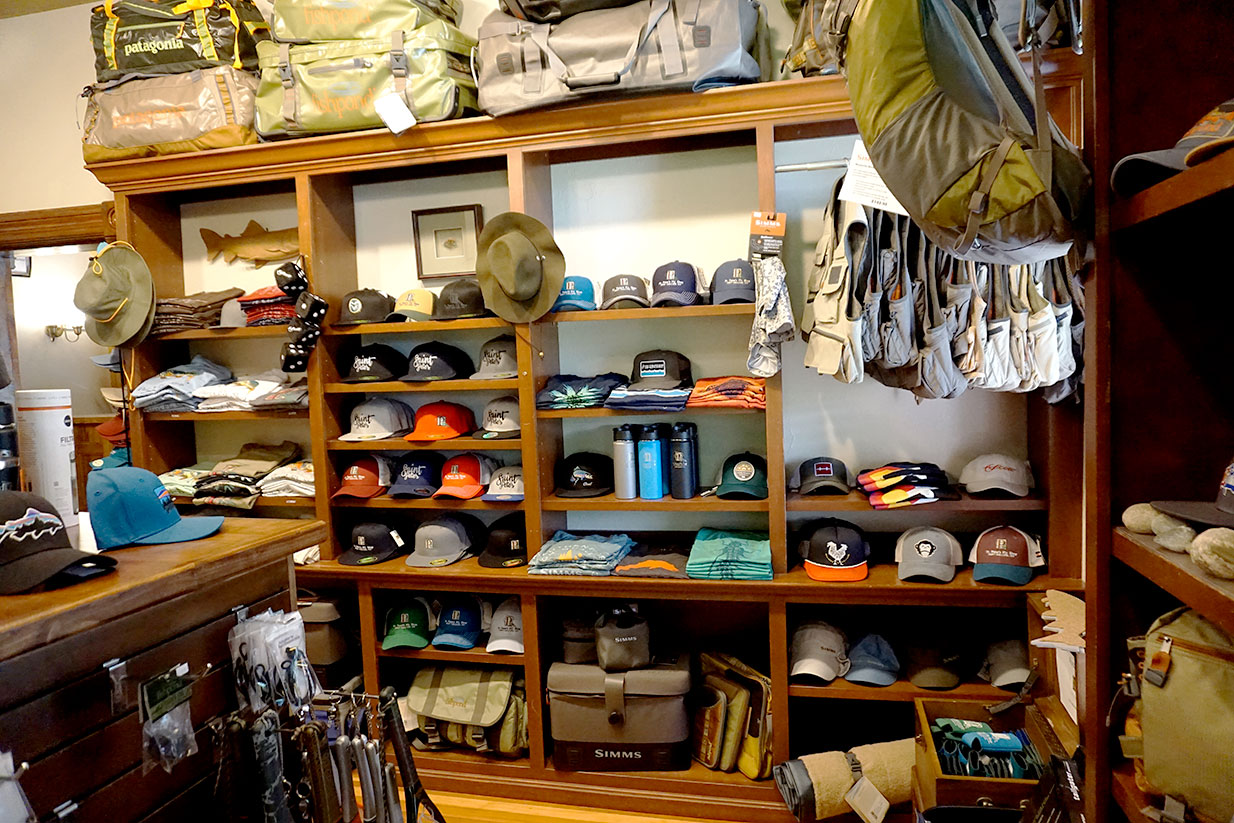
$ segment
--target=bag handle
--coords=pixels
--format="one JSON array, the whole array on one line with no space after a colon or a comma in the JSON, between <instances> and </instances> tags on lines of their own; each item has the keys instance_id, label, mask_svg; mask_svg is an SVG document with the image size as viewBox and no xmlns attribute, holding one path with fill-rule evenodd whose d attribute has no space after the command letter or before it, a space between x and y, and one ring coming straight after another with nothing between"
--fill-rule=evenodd
<instances>
[{"instance_id":1,"label":"bag handle","mask_svg":"<svg viewBox=\"0 0 1234 823\"><path fill-rule=\"evenodd\" d=\"M529 37L547 57L550 69L560 82L570 89L575 90L615 85L631 70L639 52L654 31L667 19L672 36L662 36L661 41L666 67L670 69L669 74L681 73L682 61L675 33L676 25L672 0L651 0L647 23L626 53L623 66L617 71L578 77L571 75L567 66L553 50L548 40L551 29L550 24L537 24L529 26ZM677 72L670 71L673 66L678 68Z\"/></svg>"}]
</instances>

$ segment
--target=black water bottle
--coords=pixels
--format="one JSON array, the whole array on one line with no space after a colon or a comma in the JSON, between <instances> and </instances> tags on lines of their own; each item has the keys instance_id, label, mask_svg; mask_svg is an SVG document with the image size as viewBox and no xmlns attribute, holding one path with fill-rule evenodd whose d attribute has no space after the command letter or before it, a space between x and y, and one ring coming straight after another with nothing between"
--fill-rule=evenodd
<instances>
[{"instance_id":1,"label":"black water bottle","mask_svg":"<svg viewBox=\"0 0 1234 823\"><path fill-rule=\"evenodd\" d=\"M697 428L694 423L682 422L673 425L669 443L670 489L671 497L679 499L690 499L697 495L699 486Z\"/></svg>"}]
</instances>

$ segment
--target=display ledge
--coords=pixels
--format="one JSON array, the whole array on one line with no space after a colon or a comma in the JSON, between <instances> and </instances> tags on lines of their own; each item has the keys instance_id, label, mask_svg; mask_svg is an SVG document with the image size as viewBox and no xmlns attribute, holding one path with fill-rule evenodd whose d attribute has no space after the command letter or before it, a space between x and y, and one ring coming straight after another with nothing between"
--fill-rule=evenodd
<instances>
[{"instance_id":1,"label":"display ledge","mask_svg":"<svg viewBox=\"0 0 1234 823\"><path fill-rule=\"evenodd\" d=\"M1111 771L1111 790L1114 801L1121 808L1129 823L1154 823L1143 811L1146 808L1158 808L1160 804L1155 802L1136 785L1133 765L1129 762L1120 765Z\"/></svg>"},{"instance_id":2,"label":"display ledge","mask_svg":"<svg viewBox=\"0 0 1234 823\"><path fill-rule=\"evenodd\" d=\"M240 421L308 419L310 413L307 409L291 411L239 411L217 412L139 412L145 421L156 422L178 421L183 422Z\"/></svg>"},{"instance_id":3,"label":"display ledge","mask_svg":"<svg viewBox=\"0 0 1234 823\"><path fill-rule=\"evenodd\" d=\"M445 380L414 382L393 381L358 383L328 382L323 385L326 394L390 393L425 392L451 393L461 391L518 391L518 379L483 380L455 379Z\"/></svg>"},{"instance_id":4,"label":"display ledge","mask_svg":"<svg viewBox=\"0 0 1234 823\"><path fill-rule=\"evenodd\" d=\"M487 440L464 437L445 440L422 442L411 442L398 438L370 441L361 441L357 442L332 439L327 441L327 448L332 451L403 451L426 450L461 452L480 450L515 451L521 450L521 439Z\"/></svg>"},{"instance_id":5,"label":"display ledge","mask_svg":"<svg viewBox=\"0 0 1234 823\"><path fill-rule=\"evenodd\" d=\"M1149 188L1114 206L1112 224L1116 232L1137 226L1147 221L1170 213L1234 188L1234 154L1224 152L1196 166L1185 170L1156 185Z\"/></svg>"},{"instance_id":6,"label":"display ledge","mask_svg":"<svg viewBox=\"0 0 1234 823\"><path fill-rule=\"evenodd\" d=\"M596 497L566 498L550 495L543 498L542 509L548 511L689 511L712 512L769 512L769 500L734 500L720 499L714 496L685 499L666 497L656 500L636 499L619 499L611 494Z\"/></svg>"},{"instance_id":7,"label":"display ledge","mask_svg":"<svg viewBox=\"0 0 1234 823\"><path fill-rule=\"evenodd\" d=\"M330 507L446 510L463 509L490 510L517 510L522 508L522 501L514 502L500 502L486 501L475 498L465 500L451 497L433 498L397 498L383 495L371 498L340 497L331 499Z\"/></svg>"},{"instance_id":8,"label":"display ledge","mask_svg":"<svg viewBox=\"0 0 1234 823\"><path fill-rule=\"evenodd\" d=\"M575 419L625 417L659 417L668 416L687 417L700 414L709 415L719 414L726 415L765 414L765 409L752 409L729 407L690 407L677 411L657 411L599 408L555 409L537 410L536 415L538 419Z\"/></svg>"},{"instance_id":9,"label":"display ledge","mask_svg":"<svg viewBox=\"0 0 1234 823\"><path fill-rule=\"evenodd\" d=\"M150 335L143 341L150 344L165 341L220 340L230 340L266 338L285 338L287 333L287 325L273 325L267 326L193 329L160 335Z\"/></svg>"},{"instance_id":10,"label":"display ledge","mask_svg":"<svg viewBox=\"0 0 1234 823\"><path fill-rule=\"evenodd\" d=\"M254 509L291 508L315 508L316 502L314 498L304 497L280 497L276 496L270 497L260 496L254 505ZM184 505L193 506L193 498L186 496L173 496L173 501L178 505ZM237 509L237 514L247 510Z\"/></svg>"},{"instance_id":11,"label":"display ledge","mask_svg":"<svg viewBox=\"0 0 1234 823\"><path fill-rule=\"evenodd\" d=\"M512 324L502 318L494 317L480 317L449 320L439 320L360 324L352 326L333 326L324 330L324 336L345 336L435 333L442 332L487 329L512 330Z\"/></svg>"},{"instance_id":12,"label":"display ledge","mask_svg":"<svg viewBox=\"0 0 1234 823\"><path fill-rule=\"evenodd\" d=\"M1212 577L1199 568L1186 554L1171 552L1158 546L1150 536L1135 534L1121 527L1114 530L1112 552L1115 557L1228 632L1234 635L1234 581Z\"/></svg>"},{"instance_id":13,"label":"display ledge","mask_svg":"<svg viewBox=\"0 0 1234 823\"><path fill-rule=\"evenodd\" d=\"M453 650L437 649L430 646L423 649L399 648L387 650L377 647L376 654L380 658L407 659L441 661L465 664L483 664L520 666L524 664L525 658L524 654L495 654L482 650Z\"/></svg>"},{"instance_id":14,"label":"display ledge","mask_svg":"<svg viewBox=\"0 0 1234 823\"><path fill-rule=\"evenodd\" d=\"M702 305L585 311L559 312L547 314L539 323L618 321L623 320L648 320L711 317L740 317L753 318L755 308L754 304L723 304L721 305Z\"/></svg>"},{"instance_id":15,"label":"display ledge","mask_svg":"<svg viewBox=\"0 0 1234 823\"><path fill-rule=\"evenodd\" d=\"M883 688L850 683L840 678L827 685L813 685L789 683L789 697L896 702L911 702L917 699L984 700L1000 702L1014 695L985 683L964 683L951 690L930 690L917 687L903 679Z\"/></svg>"},{"instance_id":16,"label":"display ledge","mask_svg":"<svg viewBox=\"0 0 1234 823\"><path fill-rule=\"evenodd\" d=\"M993 498L974 496L962 491L960 500L944 500L932 503L893 509L876 509L871 505L867 496L859 491L853 491L845 495L802 495L795 492L787 494L786 507L789 511L831 512L865 512L876 511L899 512L960 512L1043 511L1048 508L1048 500L1039 497L1009 498Z\"/></svg>"}]
</instances>

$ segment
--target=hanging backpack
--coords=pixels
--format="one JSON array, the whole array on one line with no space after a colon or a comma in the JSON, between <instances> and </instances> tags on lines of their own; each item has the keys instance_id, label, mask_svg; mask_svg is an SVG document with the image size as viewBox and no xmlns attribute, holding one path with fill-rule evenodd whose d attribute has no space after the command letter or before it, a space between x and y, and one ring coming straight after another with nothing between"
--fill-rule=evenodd
<instances>
[{"instance_id":1,"label":"hanging backpack","mask_svg":"<svg viewBox=\"0 0 1234 823\"><path fill-rule=\"evenodd\" d=\"M1077 151L1054 125L1046 108L1038 50L1034 49L1035 84L1029 81L998 24L990 0L826 0L819 43L846 74L855 119L873 164L890 190L932 241L964 259L1010 264L1037 262L1065 254L1076 239L1075 227L1092 182Z\"/></svg>"}]
</instances>

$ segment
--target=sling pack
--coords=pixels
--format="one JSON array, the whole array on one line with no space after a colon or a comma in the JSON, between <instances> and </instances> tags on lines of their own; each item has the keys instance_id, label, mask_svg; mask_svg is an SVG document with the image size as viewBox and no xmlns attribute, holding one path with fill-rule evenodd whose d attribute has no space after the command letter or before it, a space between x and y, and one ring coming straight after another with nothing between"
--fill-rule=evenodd
<instances>
[{"instance_id":1,"label":"sling pack","mask_svg":"<svg viewBox=\"0 0 1234 823\"><path fill-rule=\"evenodd\" d=\"M446 748L451 744L468 747L481 752L493 752L513 756L523 753L527 745L525 692L521 679L517 681L511 669L479 669L451 666L431 666L419 669L406 698L407 709L417 716L418 727L424 734L429 748Z\"/></svg>"},{"instance_id":2,"label":"sling pack","mask_svg":"<svg viewBox=\"0 0 1234 823\"><path fill-rule=\"evenodd\" d=\"M168 0L107 0L91 12L91 31L97 82L105 83L133 75L167 75L220 66L253 71L257 66L256 43L270 38L268 27L260 12L251 0L197 0L179 3Z\"/></svg>"},{"instance_id":3,"label":"sling pack","mask_svg":"<svg viewBox=\"0 0 1234 823\"><path fill-rule=\"evenodd\" d=\"M601 93L691 89L696 91L765 79L767 29L764 10L757 0L639 0L628 6L584 12L552 25L525 21L499 11L491 12L480 27L478 61L480 106L486 113L497 115L586 98Z\"/></svg>"},{"instance_id":4,"label":"sling pack","mask_svg":"<svg viewBox=\"0 0 1234 823\"><path fill-rule=\"evenodd\" d=\"M271 26L274 39L280 42L302 43L323 41L387 39L396 31L410 31L436 20L443 20L457 27L461 14L461 3L457 0L368 0L363 3L341 3L336 0L274 0Z\"/></svg>"},{"instance_id":5,"label":"sling pack","mask_svg":"<svg viewBox=\"0 0 1234 823\"><path fill-rule=\"evenodd\" d=\"M175 75L132 80L88 89L83 140L83 154L87 164L242 145L258 142L253 127L257 82L251 74L228 67L217 67Z\"/></svg>"},{"instance_id":6,"label":"sling pack","mask_svg":"<svg viewBox=\"0 0 1234 823\"><path fill-rule=\"evenodd\" d=\"M264 137L332 132L381 127L383 123L374 106L377 100L387 95L399 95L421 123L456 118L476 109L475 87L470 67L470 53L476 42L447 22L435 21L410 32L396 31L387 39L349 40L300 45L266 42L259 44L260 68L256 123L258 133Z\"/></svg>"},{"instance_id":7,"label":"sling pack","mask_svg":"<svg viewBox=\"0 0 1234 823\"><path fill-rule=\"evenodd\" d=\"M846 74L855 120L873 163L893 194L932 241L965 259L1014 264L1040 261L1065 254L1071 246L1091 181L1079 154L1053 123L1046 108L1037 49L1033 49L1036 83L1030 83L997 23L989 0L825 0L823 47Z\"/></svg>"}]
</instances>

